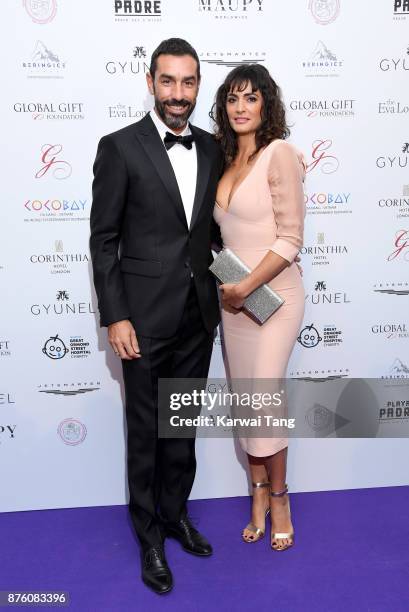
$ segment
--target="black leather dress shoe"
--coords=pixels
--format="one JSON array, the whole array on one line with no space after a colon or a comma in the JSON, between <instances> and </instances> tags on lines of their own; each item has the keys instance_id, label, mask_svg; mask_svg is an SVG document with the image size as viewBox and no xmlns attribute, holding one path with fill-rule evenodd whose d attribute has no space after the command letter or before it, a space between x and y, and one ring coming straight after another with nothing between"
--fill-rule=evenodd
<instances>
[{"instance_id":1,"label":"black leather dress shoe","mask_svg":"<svg viewBox=\"0 0 409 612\"><path fill-rule=\"evenodd\" d=\"M142 581L157 594L163 594L169 592L173 586L173 580L172 575L167 563L163 548L161 545L157 545L142 552Z\"/></svg>"},{"instance_id":2,"label":"black leather dress shoe","mask_svg":"<svg viewBox=\"0 0 409 612\"><path fill-rule=\"evenodd\" d=\"M210 556L213 551L211 546L204 536L201 535L192 525L187 517L182 519L177 523L166 523L166 531L167 535L174 538L179 541L185 551L198 556Z\"/></svg>"}]
</instances>

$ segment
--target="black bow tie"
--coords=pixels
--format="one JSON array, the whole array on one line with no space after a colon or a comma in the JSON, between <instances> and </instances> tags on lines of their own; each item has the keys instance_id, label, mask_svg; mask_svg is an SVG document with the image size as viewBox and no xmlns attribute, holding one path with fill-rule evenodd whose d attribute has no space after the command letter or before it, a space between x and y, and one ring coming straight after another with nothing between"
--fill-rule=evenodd
<instances>
[{"instance_id":1,"label":"black bow tie","mask_svg":"<svg viewBox=\"0 0 409 612\"><path fill-rule=\"evenodd\" d=\"M178 135L168 132L167 131L164 139L164 143L167 150L171 148L176 144L182 144L185 148L190 149L192 148L192 143L194 140L193 134L182 136Z\"/></svg>"}]
</instances>

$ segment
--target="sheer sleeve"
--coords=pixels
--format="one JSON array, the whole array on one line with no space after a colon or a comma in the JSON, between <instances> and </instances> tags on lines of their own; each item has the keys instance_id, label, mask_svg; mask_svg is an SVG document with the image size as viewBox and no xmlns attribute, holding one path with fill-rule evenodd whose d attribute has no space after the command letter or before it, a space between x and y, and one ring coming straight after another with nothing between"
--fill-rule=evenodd
<instances>
[{"instance_id":1,"label":"sheer sleeve","mask_svg":"<svg viewBox=\"0 0 409 612\"><path fill-rule=\"evenodd\" d=\"M273 208L277 229L276 240L269 249L292 263L303 244L303 236L305 209L304 199L303 182L305 175L305 162L303 156L289 143L282 141L273 148L269 165L269 182Z\"/></svg>"}]
</instances>

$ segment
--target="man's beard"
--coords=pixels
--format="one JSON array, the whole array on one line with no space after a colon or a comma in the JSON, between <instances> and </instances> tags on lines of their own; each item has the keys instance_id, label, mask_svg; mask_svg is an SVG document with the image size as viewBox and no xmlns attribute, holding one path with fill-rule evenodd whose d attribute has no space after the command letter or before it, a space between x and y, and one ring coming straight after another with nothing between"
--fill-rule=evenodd
<instances>
[{"instance_id":1,"label":"man's beard","mask_svg":"<svg viewBox=\"0 0 409 612\"><path fill-rule=\"evenodd\" d=\"M191 102L186 99L179 99L181 100L172 99L161 102L155 95L155 107L158 114L167 127L173 130L181 129L185 127L190 116L195 108L196 102ZM172 114L168 107L170 106L168 105L185 107L185 112L177 115Z\"/></svg>"}]
</instances>

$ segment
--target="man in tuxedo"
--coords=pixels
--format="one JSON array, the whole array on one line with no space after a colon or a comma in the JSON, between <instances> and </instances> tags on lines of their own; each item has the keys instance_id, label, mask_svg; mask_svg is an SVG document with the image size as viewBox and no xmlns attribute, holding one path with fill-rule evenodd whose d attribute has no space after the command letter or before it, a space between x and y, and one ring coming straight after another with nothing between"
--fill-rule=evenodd
<instances>
[{"instance_id":1,"label":"man in tuxedo","mask_svg":"<svg viewBox=\"0 0 409 612\"><path fill-rule=\"evenodd\" d=\"M93 196L90 246L101 324L108 327L109 343L122 362L126 397L128 479L130 496L129 506L132 522L141 545L143 581L158 594L168 592L172 587L172 575L166 561L163 544L166 536L177 538L186 552L208 557L213 552L210 544L192 525L187 515L186 504L194 480L196 464L194 439L159 439L157 433L158 378L207 378L215 329L220 320L216 286L208 267L212 261L211 242L215 196L221 165L221 155L218 146L209 133L188 123L188 119L194 109L200 83L200 66L196 51L185 40L174 38L162 42L153 53L147 83L155 102L154 108L140 121L106 136L100 140L94 166Z\"/></svg>"}]
</instances>

